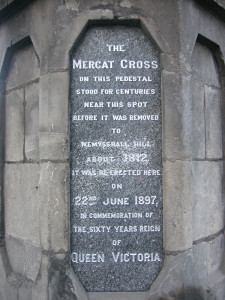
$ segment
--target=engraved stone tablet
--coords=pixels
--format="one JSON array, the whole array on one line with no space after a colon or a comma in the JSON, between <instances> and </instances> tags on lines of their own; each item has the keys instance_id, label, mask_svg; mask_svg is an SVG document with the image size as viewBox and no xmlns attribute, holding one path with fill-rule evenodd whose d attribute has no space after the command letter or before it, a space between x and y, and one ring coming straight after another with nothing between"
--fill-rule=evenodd
<instances>
[{"instance_id":1,"label":"engraved stone tablet","mask_svg":"<svg viewBox=\"0 0 225 300\"><path fill-rule=\"evenodd\" d=\"M162 119L161 112L159 51L151 39L146 36L140 28L129 26L98 26L90 28L71 54L71 84L70 88L71 116L70 129L71 133L71 262L73 270L87 291L141 291L148 290L161 269L163 261L162 230L162 161L161 157L162 145L161 129Z\"/></svg>"}]
</instances>

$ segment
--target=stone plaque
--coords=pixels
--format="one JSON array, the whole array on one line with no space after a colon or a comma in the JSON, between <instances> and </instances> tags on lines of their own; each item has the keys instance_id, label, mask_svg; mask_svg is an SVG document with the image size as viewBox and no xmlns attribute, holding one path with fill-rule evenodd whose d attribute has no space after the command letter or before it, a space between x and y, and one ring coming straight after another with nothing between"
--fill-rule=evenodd
<instances>
[{"instance_id":1,"label":"stone plaque","mask_svg":"<svg viewBox=\"0 0 225 300\"><path fill-rule=\"evenodd\" d=\"M161 111L159 50L140 28L131 26L98 26L90 28L71 54L71 81L70 85L71 117L70 129L71 134L71 262L73 270L87 291L141 291L148 290L161 269L163 261L162 228L162 136L161 131L162 120Z\"/></svg>"}]
</instances>

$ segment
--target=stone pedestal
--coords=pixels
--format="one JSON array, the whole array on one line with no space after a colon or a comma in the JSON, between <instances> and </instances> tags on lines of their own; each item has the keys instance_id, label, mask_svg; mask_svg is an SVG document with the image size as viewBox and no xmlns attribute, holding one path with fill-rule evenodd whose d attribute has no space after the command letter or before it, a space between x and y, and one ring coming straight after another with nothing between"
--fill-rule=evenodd
<instances>
[{"instance_id":1,"label":"stone pedestal","mask_svg":"<svg viewBox=\"0 0 225 300\"><path fill-rule=\"evenodd\" d=\"M84 300L105 300L214 299L223 300L225 296L224 239L224 145L225 28L224 24L225 8L223 1L204 0L148 0L93 1L57 0L9 1L1 0L0 8L0 205L0 299L5 300ZM81 213L112 213L154 213L154 224L144 218L142 222L119 220L81 221ZM123 260L116 267L110 262L99 268L104 256L91 255L91 249L104 253L123 253L117 258ZM101 148L89 150L79 147L81 142L112 142L106 150ZM90 120L80 121L81 116L109 116L101 130L98 124L92 125ZM103 206L91 205L96 201L117 201L117 208L101 210ZM143 95L116 94L116 89L131 89L147 90ZM73 254L85 250L86 267L73 261ZM76 91L84 86L85 90L98 89L98 94L79 96ZM118 151L113 145L120 141L128 143L125 151ZM139 121L130 119L130 116L148 116L153 119ZM90 202L89 209L77 208L75 204ZM151 196L157 195L159 207L153 207ZM109 242L122 241L117 252ZM109 191L110 186L119 188L126 187L122 192ZM118 107L105 107L106 102L118 102ZM90 176L104 169L104 177ZM141 233L141 225L148 226L149 233ZM101 95L101 89L112 89L112 93ZM124 136L112 139L110 134L120 134L122 129ZM160 231L153 233L152 225L160 225ZM139 148L133 146L133 140L143 142ZM134 76L146 77L146 81L135 81ZM88 176L78 172L92 169ZM145 103L140 107L128 107L136 103ZM120 115L119 121L112 120L114 114ZM152 179L153 170L161 179ZM110 227L109 234L95 231L104 230ZM117 236L115 226L122 226ZM73 199L79 196L81 203ZM144 169L149 171L145 177ZM157 96L151 90L157 90Z\"/></svg>"}]
</instances>

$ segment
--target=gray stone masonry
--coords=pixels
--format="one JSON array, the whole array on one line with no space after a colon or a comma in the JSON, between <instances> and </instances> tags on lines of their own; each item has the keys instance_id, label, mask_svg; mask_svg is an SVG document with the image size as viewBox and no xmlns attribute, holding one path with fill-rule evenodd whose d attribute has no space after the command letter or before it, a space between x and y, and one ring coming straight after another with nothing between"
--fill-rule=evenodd
<instances>
[{"instance_id":1,"label":"gray stone masonry","mask_svg":"<svg viewBox=\"0 0 225 300\"><path fill-rule=\"evenodd\" d=\"M16 162L23 161L24 157L23 149L24 149L24 89L18 89L11 92L6 96L5 125L7 134L5 137L5 157L6 161L12 161Z\"/></svg>"},{"instance_id":2,"label":"gray stone masonry","mask_svg":"<svg viewBox=\"0 0 225 300\"><path fill-rule=\"evenodd\" d=\"M30 161L39 161L39 134L38 136L39 128L39 83L37 82L27 86L25 89L25 158Z\"/></svg>"},{"instance_id":3,"label":"gray stone masonry","mask_svg":"<svg viewBox=\"0 0 225 300\"><path fill-rule=\"evenodd\" d=\"M225 77L225 28L224 24L225 8L224 0L56 0L40 0L26 1L0 0L0 186L0 300L174 300L178 299L225 300L224 201ZM69 160L70 154L70 51L90 24L128 24L135 21L160 49L162 121L163 148L162 152L163 170L163 235L164 263L161 271L149 290L144 292L86 292L70 265L70 164Z\"/></svg>"}]
</instances>

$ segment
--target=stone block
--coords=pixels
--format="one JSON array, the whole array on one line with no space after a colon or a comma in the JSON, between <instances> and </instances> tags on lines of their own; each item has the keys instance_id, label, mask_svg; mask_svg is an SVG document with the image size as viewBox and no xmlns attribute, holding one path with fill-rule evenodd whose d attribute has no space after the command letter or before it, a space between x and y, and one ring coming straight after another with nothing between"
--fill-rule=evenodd
<instances>
[{"instance_id":1,"label":"stone block","mask_svg":"<svg viewBox=\"0 0 225 300\"><path fill-rule=\"evenodd\" d=\"M193 299L200 300L209 299L207 300L216 299L221 300L224 298L216 298L217 291L215 287L217 282L219 286L224 275L218 272L213 273L213 276L208 276L207 269L208 258L207 254L208 252L207 243L201 243L185 252L167 256L164 262L164 267L156 280L152 286L149 295L150 295L149 299L153 300L166 299Z\"/></svg>"},{"instance_id":2,"label":"stone block","mask_svg":"<svg viewBox=\"0 0 225 300\"><path fill-rule=\"evenodd\" d=\"M164 130L163 134L164 138L164 145L163 158L186 158L191 157L192 149L191 150L192 142L192 137L191 133L192 123L192 103L190 95L190 76L182 75L174 72L162 71L163 100L164 126Z\"/></svg>"},{"instance_id":3,"label":"stone block","mask_svg":"<svg viewBox=\"0 0 225 300\"><path fill-rule=\"evenodd\" d=\"M207 286L208 273L207 271L208 265L207 267L208 261L208 247L207 243L203 242L193 246L192 255L193 255L192 270L193 274L192 275L196 286L203 286L201 285Z\"/></svg>"},{"instance_id":4,"label":"stone block","mask_svg":"<svg viewBox=\"0 0 225 300\"><path fill-rule=\"evenodd\" d=\"M0 151L0 161L3 161L4 159L4 148L3 146L4 142L5 118L5 105L4 88L4 84L3 80L0 79L0 146L1 144Z\"/></svg>"},{"instance_id":5,"label":"stone block","mask_svg":"<svg viewBox=\"0 0 225 300\"><path fill-rule=\"evenodd\" d=\"M5 288L7 279L6 276L5 263L4 265L3 259L5 259L2 253L4 251L0 251L0 271L1 269L0 276L0 299L5 300L6 300L5 293Z\"/></svg>"},{"instance_id":6,"label":"stone block","mask_svg":"<svg viewBox=\"0 0 225 300\"><path fill-rule=\"evenodd\" d=\"M2 179L2 175L0 172L0 183L1 181L0 186L0 216L2 216L3 216L3 205L1 204L5 203L2 201L4 201L2 196L3 194L2 192L3 188L1 183L3 182ZM2 217L1 217L0 222L0 248L3 244L4 236L4 223ZM0 163L0 170L2 170L4 165L2 164L4 163Z\"/></svg>"},{"instance_id":7,"label":"stone block","mask_svg":"<svg viewBox=\"0 0 225 300\"><path fill-rule=\"evenodd\" d=\"M130 0L131 8L130 13L139 15L138 10L145 15L144 20L152 20L151 28L149 25L148 31L151 35L152 32L162 40L166 46L162 52L169 53L179 53L179 40L178 36L179 24L177 17L178 13L178 3L175 1L171 1L169 6L168 4L166 10L163 1L157 1L151 0L148 2L144 0L137 1L133 0ZM118 14L126 18L127 10L123 10L119 8ZM149 6L151 8L149 11Z\"/></svg>"},{"instance_id":8,"label":"stone block","mask_svg":"<svg viewBox=\"0 0 225 300\"><path fill-rule=\"evenodd\" d=\"M6 250L10 264L12 268L12 269L15 273L19 273L21 275L25 275L25 247L24 242L23 240L12 236L8 234L7 233L5 241L6 249Z\"/></svg>"},{"instance_id":9,"label":"stone block","mask_svg":"<svg viewBox=\"0 0 225 300\"><path fill-rule=\"evenodd\" d=\"M223 233L219 235L219 236L212 240L207 243L207 264L208 274L210 275L219 270L220 270L223 263L224 247L224 238Z\"/></svg>"},{"instance_id":10,"label":"stone block","mask_svg":"<svg viewBox=\"0 0 225 300\"><path fill-rule=\"evenodd\" d=\"M210 276L209 281L210 282L209 284L212 295L213 293L213 298L211 295L210 295L208 299L210 300L212 299L216 299L220 300L221 299L225 299L225 277L223 272L218 271L214 273L213 276ZM210 297L211 296L211 299Z\"/></svg>"},{"instance_id":11,"label":"stone block","mask_svg":"<svg viewBox=\"0 0 225 300\"><path fill-rule=\"evenodd\" d=\"M21 49L15 51L12 57L8 73L8 76L6 82L6 90L20 86L26 83L36 79L39 77L39 64L37 56L34 49L33 45L30 44Z\"/></svg>"},{"instance_id":12,"label":"stone block","mask_svg":"<svg viewBox=\"0 0 225 300\"><path fill-rule=\"evenodd\" d=\"M64 2L64 9L74 10L78 12L79 12L79 3L77 1L71 0L67 0L65 1ZM60 7L63 9L63 6Z\"/></svg>"},{"instance_id":13,"label":"stone block","mask_svg":"<svg viewBox=\"0 0 225 300\"><path fill-rule=\"evenodd\" d=\"M38 161L39 159L39 83L34 83L32 84L27 86L25 90L25 156L27 160L29 160Z\"/></svg>"},{"instance_id":14,"label":"stone block","mask_svg":"<svg viewBox=\"0 0 225 300\"><path fill-rule=\"evenodd\" d=\"M25 280L22 284L18 289L18 298L16 299L21 300L31 300L32 298L32 291L33 283L29 281Z\"/></svg>"},{"instance_id":15,"label":"stone block","mask_svg":"<svg viewBox=\"0 0 225 300\"><path fill-rule=\"evenodd\" d=\"M189 74L182 73L181 76L181 87L180 85L181 92L181 96L180 100L182 109L182 128L183 133L182 137L183 153L183 157L188 158L192 157L192 147L193 139L192 135L193 117L193 112L192 101L191 97L192 89L191 82L192 84L191 75Z\"/></svg>"},{"instance_id":16,"label":"stone block","mask_svg":"<svg viewBox=\"0 0 225 300\"><path fill-rule=\"evenodd\" d=\"M49 257L48 253L47 255L42 254L41 263L39 274L33 286L32 291L32 300L44 300L49 299L49 293L48 289L49 279L49 271L50 265L49 261Z\"/></svg>"},{"instance_id":17,"label":"stone block","mask_svg":"<svg viewBox=\"0 0 225 300\"><path fill-rule=\"evenodd\" d=\"M39 177L40 176L38 164L5 164L5 181L4 179L5 186L4 190L5 208L5 227L6 233L19 238L39 244L39 197L38 193Z\"/></svg>"},{"instance_id":18,"label":"stone block","mask_svg":"<svg viewBox=\"0 0 225 300\"><path fill-rule=\"evenodd\" d=\"M223 117L222 118L222 134L223 142L222 146L223 144L223 149L225 149L225 129L224 131L225 125L225 118ZM222 100L221 103L221 110L222 116L224 116L225 114L225 101ZM225 99L225 88L221 90L221 99ZM225 83L225 79L224 77L224 81Z\"/></svg>"},{"instance_id":19,"label":"stone block","mask_svg":"<svg viewBox=\"0 0 225 300\"><path fill-rule=\"evenodd\" d=\"M206 154L207 158L211 158L215 159L222 158L223 154L222 143L222 122L221 117L222 119L221 104L221 93L219 89L214 88L207 86L205 86L205 106L206 114L205 112L206 126Z\"/></svg>"},{"instance_id":20,"label":"stone block","mask_svg":"<svg viewBox=\"0 0 225 300\"><path fill-rule=\"evenodd\" d=\"M186 267L189 262L190 250L182 253L177 253L176 255L172 255L166 256L164 262L164 266L162 270L157 278L153 284L149 292L149 298L146 299L156 300L163 299L161 300L168 299L185 299L183 298L176 298L176 295L183 290L184 286L184 280L186 276Z\"/></svg>"},{"instance_id":21,"label":"stone block","mask_svg":"<svg viewBox=\"0 0 225 300\"><path fill-rule=\"evenodd\" d=\"M31 162L35 162L39 160L39 139L38 135L34 134L32 135L30 135L25 138L25 157L27 161Z\"/></svg>"},{"instance_id":22,"label":"stone block","mask_svg":"<svg viewBox=\"0 0 225 300\"><path fill-rule=\"evenodd\" d=\"M41 209L40 214L42 227L41 230L41 241L42 247L46 250L50 249L55 252L60 251L68 251L69 227L69 208L69 195L68 191L69 178L68 173L69 167L67 163L41 163L40 188Z\"/></svg>"},{"instance_id":23,"label":"stone block","mask_svg":"<svg viewBox=\"0 0 225 300\"><path fill-rule=\"evenodd\" d=\"M214 85L220 88L219 73L218 67L213 54L211 50L206 46L202 44L198 41L195 45L194 50L192 56L192 67L193 77L204 82L205 83L210 85Z\"/></svg>"},{"instance_id":24,"label":"stone block","mask_svg":"<svg viewBox=\"0 0 225 300\"><path fill-rule=\"evenodd\" d=\"M222 197L222 179L223 169L222 162L195 161L193 164L193 240L197 240L219 232L224 226L224 219L223 215L224 207Z\"/></svg>"},{"instance_id":25,"label":"stone block","mask_svg":"<svg viewBox=\"0 0 225 300\"><path fill-rule=\"evenodd\" d=\"M192 131L193 141L192 146L193 144L193 158L204 159L206 154L205 151L205 113L204 109L205 105L204 100L204 88L203 84L193 79L192 84L192 98L193 104L192 102L193 108L193 126Z\"/></svg>"},{"instance_id":26,"label":"stone block","mask_svg":"<svg viewBox=\"0 0 225 300\"><path fill-rule=\"evenodd\" d=\"M85 290L83 286L81 284L77 277L72 269L71 267L67 272L67 275L70 280L71 280L74 291L78 299L79 300L91 300L90 297L91 299L90 292L88 296L88 294Z\"/></svg>"},{"instance_id":27,"label":"stone block","mask_svg":"<svg viewBox=\"0 0 225 300\"><path fill-rule=\"evenodd\" d=\"M26 277L34 282L36 280L38 273L40 269L41 261L41 250L40 246L25 241L25 271Z\"/></svg>"},{"instance_id":28,"label":"stone block","mask_svg":"<svg viewBox=\"0 0 225 300\"><path fill-rule=\"evenodd\" d=\"M13 299L11 300L17 299L17 289L18 285L20 282L20 276L18 276L18 272L15 276L12 271L9 261L8 253L6 253L6 251L5 247L0 247L0 299L2 300L6 300ZM14 252L15 254L16 250L14 247ZM21 259L23 259L23 256L21 256ZM13 246L17 246L16 244ZM19 250L20 252L20 248L19 246Z\"/></svg>"},{"instance_id":29,"label":"stone block","mask_svg":"<svg viewBox=\"0 0 225 300\"><path fill-rule=\"evenodd\" d=\"M55 73L49 73L41 76L40 81L40 103L39 107L40 111L40 117L39 121L40 127L41 132L68 133L68 87L69 85L68 72L57 72Z\"/></svg>"},{"instance_id":30,"label":"stone block","mask_svg":"<svg viewBox=\"0 0 225 300\"><path fill-rule=\"evenodd\" d=\"M47 58L46 63L48 63L48 68L51 70L68 69L68 65L69 51L77 40L89 20L108 19L108 20L113 19L113 6L111 0L106 0L106 7L103 2L98 0L94 0L90 2L86 0L80 1L68 0L60 3L53 1L49 2L49 10L52 13L51 18L51 25L47 28L57 28L52 31L48 32L51 37L51 41L47 38L46 43L48 46ZM64 43L59 42L63 39ZM45 64L42 68L46 68ZM65 40L65 36L67 37Z\"/></svg>"},{"instance_id":31,"label":"stone block","mask_svg":"<svg viewBox=\"0 0 225 300\"><path fill-rule=\"evenodd\" d=\"M72 283L71 279L67 276L67 272L68 262L67 257L66 259L62 259L62 255L52 256L51 270L49 284L49 300L61 300L63 294L63 299L68 300L72 300L85 299L87 298L77 298L76 294L78 293ZM58 257L61 256L61 258Z\"/></svg>"},{"instance_id":32,"label":"stone block","mask_svg":"<svg viewBox=\"0 0 225 300\"><path fill-rule=\"evenodd\" d=\"M4 293L3 291L4 295L3 298L0 300L17 300L17 286L11 284L7 282L4 289Z\"/></svg>"},{"instance_id":33,"label":"stone block","mask_svg":"<svg viewBox=\"0 0 225 300\"><path fill-rule=\"evenodd\" d=\"M161 53L160 56L161 64L163 68L163 70L169 71L170 72L174 72L178 71L179 62L176 56L171 54L163 53Z\"/></svg>"},{"instance_id":34,"label":"stone block","mask_svg":"<svg viewBox=\"0 0 225 300\"><path fill-rule=\"evenodd\" d=\"M24 158L23 152L24 144L24 93L23 89L19 89L11 92L6 96L5 113L5 157L6 161L22 161Z\"/></svg>"},{"instance_id":35,"label":"stone block","mask_svg":"<svg viewBox=\"0 0 225 300\"><path fill-rule=\"evenodd\" d=\"M191 161L180 161L170 162L168 161L164 163L164 170L163 174L164 182L164 206L163 210L164 214L164 247L166 251L182 251L187 249L191 247L192 243L192 197L191 193L192 189L192 170Z\"/></svg>"},{"instance_id":36,"label":"stone block","mask_svg":"<svg viewBox=\"0 0 225 300\"><path fill-rule=\"evenodd\" d=\"M224 238L222 233L221 235L211 241L207 241L201 242L193 246L192 254L193 256L193 261L191 265L192 271L193 280L196 286L201 286L207 288L209 293L210 291L211 296L216 294L215 286L219 283L225 279L224 275L220 272L221 265L223 261L223 248L222 244L224 243ZM214 299L220 299L219 297Z\"/></svg>"},{"instance_id":37,"label":"stone block","mask_svg":"<svg viewBox=\"0 0 225 300\"><path fill-rule=\"evenodd\" d=\"M69 140L68 136L62 133L46 132L41 132L40 135L40 159L43 160L67 160L69 157Z\"/></svg>"}]
</instances>

